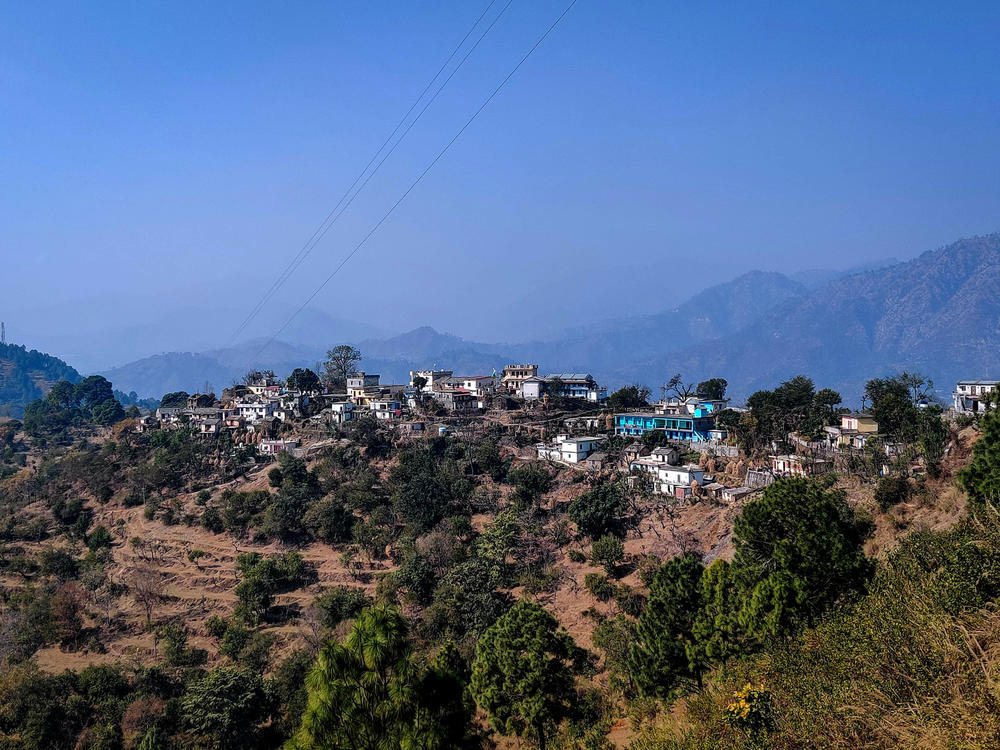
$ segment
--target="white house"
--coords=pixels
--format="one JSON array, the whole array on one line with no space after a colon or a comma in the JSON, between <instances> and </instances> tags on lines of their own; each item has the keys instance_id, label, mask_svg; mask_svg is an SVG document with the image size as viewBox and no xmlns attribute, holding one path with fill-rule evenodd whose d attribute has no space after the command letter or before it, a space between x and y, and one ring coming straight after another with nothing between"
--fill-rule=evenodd
<instances>
[{"instance_id":1,"label":"white house","mask_svg":"<svg viewBox=\"0 0 1000 750\"><path fill-rule=\"evenodd\" d=\"M985 397L994 392L1000 382L996 380L963 380L957 382L953 397L953 409L960 414L969 414L981 412L985 409Z\"/></svg>"},{"instance_id":2,"label":"white house","mask_svg":"<svg viewBox=\"0 0 1000 750\"><path fill-rule=\"evenodd\" d=\"M353 419L356 408L356 405L352 402L336 402L331 405L331 413L333 421L338 424L342 424Z\"/></svg>"},{"instance_id":3,"label":"white house","mask_svg":"<svg viewBox=\"0 0 1000 750\"><path fill-rule=\"evenodd\" d=\"M357 372L346 379L346 387L349 398L359 398L379 390L380 376L377 374L368 374L364 372Z\"/></svg>"},{"instance_id":4,"label":"white house","mask_svg":"<svg viewBox=\"0 0 1000 750\"><path fill-rule=\"evenodd\" d=\"M277 409L278 405L278 400L247 400L235 402L234 407L237 414L250 424L272 417Z\"/></svg>"},{"instance_id":5,"label":"white house","mask_svg":"<svg viewBox=\"0 0 1000 750\"><path fill-rule=\"evenodd\" d=\"M577 398L596 403L603 400L607 395L607 389L599 387L590 373L560 373L546 376L546 387L553 395L568 398Z\"/></svg>"},{"instance_id":6,"label":"white house","mask_svg":"<svg viewBox=\"0 0 1000 750\"><path fill-rule=\"evenodd\" d=\"M410 380L409 384L412 388L417 377L423 378L425 382L420 391L427 393L435 390L435 385L440 386L453 377L453 371L449 370L425 370L423 371L410 371Z\"/></svg>"},{"instance_id":7,"label":"white house","mask_svg":"<svg viewBox=\"0 0 1000 750\"><path fill-rule=\"evenodd\" d=\"M537 376L533 376L525 379L520 383L520 394L523 399L528 400L536 400L540 399L544 391L545 383L545 379Z\"/></svg>"},{"instance_id":8,"label":"white house","mask_svg":"<svg viewBox=\"0 0 1000 750\"><path fill-rule=\"evenodd\" d=\"M369 402L369 407L376 419L386 421L395 421L401 419L401 401L392 399L376 399Z\"/></svg>"},{"instance_id":9,"label":"white house","mask_svg":"<svg viewBox=\"0 0 1000 750\"><path fill-rule=\"evenodd\" d=\"M296 448L300 445L300 441L293 439L273 439L275 440L264 439L258 446L258 451L263 455L276 455L285 451L290 451Z\"/></svg>"},{"instance_id":10,"label":"white house","mask_svg":"<svg viewBox=\"0 0 1000 750\"><path fill-rule=\"evenodd\" d=\"M652 456L633 460L629 465L630 470L640 471L651 476L652 489L655 493L672 495L682 499L692 493L692 483L696 482L700 485L704 485L704 470L694 465L672 465Z\"/></svg>"},{"instance_id":11,"label":"white house","mask_svg":"<svg viewBox=\"0 0 1000 750\"><path fill-rule=\"evenodd\" d=\"M556 460L572 464L581 463L594 453L599 445L603 442L603 438L590 436L572 438L567 435L559 435L554 443L549 444L541 443L536 446L538 457L543 459Z\"/></svg>"},{"instance_id":12,"label":"white house","mask_svg":"<svg viewBox=\"0 0 1000 750\"><path fill-rule=\"evenodd\" d=\"M453 383L458 387L467 390L478 398L483 398L496 392L500 381L496 375L489 376L461 376L451 378L449 382Z\"/></svg>"}]
</instances>

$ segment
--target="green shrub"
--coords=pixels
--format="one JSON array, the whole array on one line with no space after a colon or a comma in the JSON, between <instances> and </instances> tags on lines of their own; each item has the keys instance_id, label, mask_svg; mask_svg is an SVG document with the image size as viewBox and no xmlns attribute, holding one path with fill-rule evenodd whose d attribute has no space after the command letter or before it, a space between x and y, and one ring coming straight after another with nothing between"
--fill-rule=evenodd
<instances>
[{"instance_id":1,"label":"green shrub","mask_svg":"<svg viewBox=\"0 0 1000 750\"><path fill-rule=\"evenodd\" d=\"M316 598L314 603L320 613L320 621L324 627L333 628L345 620L356 617L359 612L372 602L362 589L338 586L325 591Z\"/></svg>"},{"instance_id":2,"label":"green shrub","mask_svg":"<svg viewBox=\"0 0 1000 750\"><path fill-rule=\"evenodd\" d=\"M904 476L900 475L891 475L880 478L875 490L874 498L880 509L885 511L898 504L905 502L909 499L911 491L910 481Z\"/></svg>"},{"instance_id":3,"label":"green shrub","mask_svg":"<svg viewBox=\"0 0 1000 750\"><path fill-rule=\"evenodd\" d=\"M592 544L591 553L591 563L604 567L609 576L616 577L618 565L624 560L624 544L620 538L610 535L606 535L597 540Z\"/></svg>"},{"instance_id":4,"label":"green shrub","mask_svg":"<svg viewBox=\"0 0 1000 750\"><path fill-rule=\"evenodd\" d=\"M603 602L609 601L615 594L615 586L610 582L606 576L598 573L588 573L585 577L585 587L594 597Z\"/></svg>"}]
</instances>

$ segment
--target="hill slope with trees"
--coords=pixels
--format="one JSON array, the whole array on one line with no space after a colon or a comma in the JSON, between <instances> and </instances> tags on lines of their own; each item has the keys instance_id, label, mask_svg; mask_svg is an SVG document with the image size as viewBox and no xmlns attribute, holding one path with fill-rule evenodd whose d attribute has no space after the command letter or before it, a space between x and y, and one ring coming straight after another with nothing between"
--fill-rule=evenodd
<instances>
[{"instance_id":1,"label":"hill slope with trees","mask_svg":"<svg viewBox=\"0 0 1000 750\"><path fill-rule=\"evenodd\" d=\"M44 397L56 382L66 380L75 383L82 378L75 369L56 357L22 346L11 344L0 344L0 416L8 416L20 419L23 415L24 407L35 400Z\"/></svg>"}]
</instances>

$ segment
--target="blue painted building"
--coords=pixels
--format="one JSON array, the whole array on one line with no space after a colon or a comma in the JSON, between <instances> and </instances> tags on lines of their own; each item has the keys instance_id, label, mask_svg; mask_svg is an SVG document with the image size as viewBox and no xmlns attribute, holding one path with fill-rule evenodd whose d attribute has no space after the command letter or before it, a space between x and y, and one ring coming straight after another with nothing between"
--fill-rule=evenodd
<instances>
[{"instance_id":1,"label":"blue painted building","mask_svg":"<svg viewBox=\"0 0 1000 750\"><path fill-rule=\"evenodd\" d=\"M614 430L616 435L640 436L650 431L663 431L669 439L696 442L710 441L710 432L715 426L715 419L708 411L694 414L656 414L652 413L618 414L614 415Z\"/></svg>"}]
</instances>

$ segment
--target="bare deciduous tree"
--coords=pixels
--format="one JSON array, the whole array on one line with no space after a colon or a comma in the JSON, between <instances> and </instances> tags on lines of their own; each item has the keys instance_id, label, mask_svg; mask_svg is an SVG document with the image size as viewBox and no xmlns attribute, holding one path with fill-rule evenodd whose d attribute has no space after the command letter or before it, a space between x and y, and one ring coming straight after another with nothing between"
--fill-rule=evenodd
<instances>
[{"instance_id":1,"label":"bare deciduous tree","mask_svg":"<svg viewBox=\"0 0 1000 750\"><path fill-rule=\"evenodd\" d=\"M136 601L143 609L146 616L146 623L147 629L151 624L153 611L163 598L161 576L151 568L143 566L135 569L129 577L128 587L131 594Z\"/></svg>"}]
</instances>

